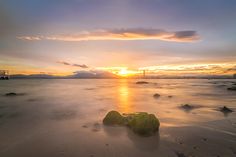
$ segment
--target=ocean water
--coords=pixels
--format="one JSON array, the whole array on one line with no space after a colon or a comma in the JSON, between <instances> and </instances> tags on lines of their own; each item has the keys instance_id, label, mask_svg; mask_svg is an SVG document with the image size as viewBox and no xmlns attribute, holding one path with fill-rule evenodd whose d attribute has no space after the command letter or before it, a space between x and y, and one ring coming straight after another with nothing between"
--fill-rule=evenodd
<instances>
[{"instance_id":1,"label":"ocean water","mask_svg":"<svg viewBox=\"0 0 236 157\"><path fill-rule=\"evenodd\" d=\"M122 113L141 112L147 112L155 114L159 119L161 123L161 131L173 127L200 126L205 123L224 120L231 120L236 118L236 112L224 114L218 110L221 107L226 106L235 110L236 108L236 91L230 91L226 89L234 84L236 80L231 79L227 80L217 79L219 80L195 79L148 79L149 84L135 84L141 80L127 79L22 79L16 80L12 79L7 81L0 81L0 156L14 156L19 153L23 156L31 155L38 156L62 155L67 156L85 155L86 156L116 156L112 150L106 152L101 145L108 143L118 145L113 147L117 151L122 151L123 147L118 144L125 143L127 151L123 156L136 156L144 151L136 147L138 143L133 141L128 134L121 135L115 131L109 132L102 126L102 120L108 111L112 110L116 110ZM197 107L192 110L185 110L180 107L183 104L189 104ZM9 97L4 95L9 92L19 93L19 96ZM226 130L222 129L235 136L235 128L228 130L226 126ZM160 94L159 98L152 97L156 93ZM164 132L160 138L167 136ZM118 136L119 139L113 138ZM108 144L103 147L108 147Z\"/></svg>"}]
</instances>

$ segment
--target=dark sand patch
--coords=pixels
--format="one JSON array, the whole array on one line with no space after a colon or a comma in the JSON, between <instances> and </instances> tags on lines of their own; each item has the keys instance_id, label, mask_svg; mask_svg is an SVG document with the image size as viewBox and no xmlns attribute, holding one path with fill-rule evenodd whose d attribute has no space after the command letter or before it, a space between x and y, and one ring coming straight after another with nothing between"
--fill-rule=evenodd
<instances>
[{"instance_id":1,"label":"dark sand patch","mask_svg":"<svg viewBox=\"0 0 236 157\"><path fill-rule=\"evenodd\" d=\"M52 118L50 119L59 120L67 120L75 118L77 116L77 112L73 110L69 110L65 109L66 110L57 110L52 112L50 117Z\"/></svg>"},{"instance_id":2,"label":"dark sand patch","mask_svg":"<svg viewBox=\"0 0 236 157\"><path fill-rule=\"evenodd\" d=\"M31 102L35 102L41 100L37 98L29 98L31 99L27 99L27 101Z\"/></svg>"},{"instance_id":3,"label":"dark sand patch","mask_svg":"<svg viewBox=\"0 0 236 157\"><path fill-rule=\"evenodd\" d=\"M93 132L97 132L101 130L101 124L97 122L93 124L92 129Z\"/></svg>"},{"instance_id":4,"label":"dark sand patch","mask_svg":"<svg viewBox=\"0 0 236 157\"><path fill-rule=\"evenodd\" d=\"M90 128L92 132L96 132L101 131L102 127L101 123L97 122L93 123L92 124L90 123L83 124L82 127L83 128L85 129Z\"/></svg>"},{"instance_id":5,"label":"dark sand patch","mask_svg":"<svg viewBox=\"0 0 236 157\"><path fill-rule=\"evenodd\" d=\"M178 152L176 152L177 157L187 157L184 153Z\"/></svg>"},{"instance_id":6,"label":"dark sand patch","mask_svg":"<svg viewBox=\"0 0 236 157\"><path fill-rule=\"evenodd\" d=\"M86 88L83 90L95 90L97 88Z\"/></svg>"},{"instance_id":7,"label":"dark sand patch","mask_svg":"<svg viewBox=\"0 0 236 157\"><path fill-rule=\"evenodd\" d=\"M82 125L83 128L88 128L88 126L86 125Z\"/></svg>"}]
</instances>

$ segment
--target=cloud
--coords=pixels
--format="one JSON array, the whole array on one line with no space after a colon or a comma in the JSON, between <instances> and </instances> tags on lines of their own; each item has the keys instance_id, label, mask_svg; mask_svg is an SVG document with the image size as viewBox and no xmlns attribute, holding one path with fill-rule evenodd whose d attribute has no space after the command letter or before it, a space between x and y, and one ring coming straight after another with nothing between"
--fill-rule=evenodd
<instances>
[{"instance_id":1,"label":"cloud","mask_svg":"<svg viewBox=\"0 0 236 157\"><path fill-rule=\"evenodd\" d=\"M154 66L139 68L139 70L145 70L152 73L159 74L163 73L170 74L183 74L187 73L196 74L228 74L230 75L236 72L236 65L234 64L222 64L218 63L220 64L204 64L182 65L178 65Z\"/></svg>"},{"instance_id":2,"label":"cloud","mask_svg":"<svg viewBox=\"0 0 236 157\"><path fill-rule=\"evenodd\" d=\"M236 73L236 66L234 66L225 70L225 73L232 72L232 73Z\"/></svg>"},{"instance_id":3,"label":"cloud","mask_svg":"<svg viewBox=\"0 0 236 157\"><path fill-rule=\"evenodd\" d=\"M200 38L196 31L191 30L181 31L176 31L174 32L161 29L135 28L128 28L124 29L105 29L90 31L83 31L76 34L63 34L59 35L41 36L21 36L17 37L18 39L25 40L33 41L38 40L45 40L60 41L77 42L81 41L100 40L160 40L164 41L181 42L193 42L199 40Z\"/></svg>"},{"instance_id":4,"label":"cloud","mask_svg":"<svg viewBox=\"0 0 236 157\"><path fill-rule=\"evenodd\" d=\"M78 64L70 63L63 61L57 61L57 63L69 66L77 67L84 68L88 68L88 66L84 64Z\"/></svg>"},{"instance_id":5,"label":"cloud","mask_svg":"<svg viewBox=\"0 0 236 157\"><path fill-rule=\"evenodd\" d=\"M38 36L20 36L22 37L17 37L18 39L25 40L33 41L38 40L42 40L42 37Z\"/></svg>"}]
</instances>

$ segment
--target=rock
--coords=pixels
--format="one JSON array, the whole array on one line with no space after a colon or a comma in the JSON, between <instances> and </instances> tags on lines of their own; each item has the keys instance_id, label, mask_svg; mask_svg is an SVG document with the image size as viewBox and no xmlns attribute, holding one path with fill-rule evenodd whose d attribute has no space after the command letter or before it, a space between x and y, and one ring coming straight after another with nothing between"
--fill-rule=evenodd
<instances>
[{"instance_id":1,"label":"rock","mask_svg":"<svg viewBox=\"0 0 236 157\"><path fill-rule=\"evenodd\" d=\"M206 141L207 141L207 138L204 138L201 140Z\"/></svg>"},{"instance_id":2,"label":"rock","mask_svg":"<svg viewBox=\"0 0 236 157\"><path fill-rule=\"evenodd\" d=\"M142 112L130 114L125 114L123 117L119 112L115 111L110 111L105 117L102 122L106 125L118 125L127 126L131 129L136 133L143 136L149 136L155 134L159 129L160 124L158 119L154 116L156 115L145 113L147 112Z\"/></svg>"},{"instance_id":3,"label":"rock","mask_svg":"<svg viewBox=\"0 0 236 157\"><path fill-rule=\"evenodd\" d=\"M119 112L115 111L112 111L108 112L108 113L103 120L103 123L106 125L124 125L125 121L125 119Z\"/></svg>"},{"instance_id":4,"label":"rock","mask_svg":"<svg viewBox=\"0 0 236 157\"><path fill-rule=\"evenodd\" d=\"M220 111L224 113L229 113L233 112L233 110L225 106L223 107L222 108L221 106Z\"/></svg>"},{"instance_id":5,"label":"rock","mask_svg":"<svg viewBox=\"0 0 236 157\"><path fill-rule=\"evenodd\" d=\"M185 104L181 106L181 108L186 110L190 110L194 109L194 107L188 104Z\"/></svg>"},{"instance_id":6,"label":"rock","mask_svg":"<svg viewBox=\"0 0 236 157\"><path fill-rule=\"evenodd\" d=\"M161 95L157 93L152 96L155 98L159 98Z\"/></svg>"},{"instance_id":7,"label":"rock","mask_svg":"<svg viewBox=\"0 0 236 157\"><path fill-rule=\"evenodd\" d=\"M150 82L143 81L140 81L136 82L136 84L148 84Z\"/></svg>"},{"instance_id":8,"label":"rock","mask_svg":"<svg viewBox=\"0 0 236 157\"><path fill-rule=\"evenodd\" d=\"M184 153L178 152L176 152L177 157L187 157Z\"/></svg>"},{"instance_id":9,"label":"rock","mask_svg":"<svg viewBox=\"0 0 236 157\"><path fill-rule=\"evenodd\" d=\"M88 128L88 126L86 125L82 125L83 128Z\"/></svg>"},{"instance_id":10,"label":"rock","mask_svg":"<svg viewBox=\"0 0 236 157\"><path fill-rule=\"evenodd\" d=\"M227 88L227 89L232 91L236 91L236 86L231 87Z\"/></svg>"},{"instance_id":11,"label":"rock","mask_svg":"<svg viewBox=\"0 0 236 157\"><path fill-rule=\"evenodd\" d=\"M126 118L130 119L128 121L128 126L136 133L140 135L147 136L149 136L155 134L159 129L160 124L158 119L154 116L156 115L146 113L144 112L140 112L142 113L137 113L129 116Z\"/></svg>"},{"instance_id":12,"label":"rock","mask_svg":"<svg viewBox=\"0 0 236 157\"><path fill-rule=\"evenodd\" d=\"M178 107L186 112L189 112L194 109L202 107L200 106L192 105L188 104L183 104L185 105L180 105L182 106Z\"/></svg>"},{"instance_id":13,"label":"rock","mask_svg":"<svg viewBox=\"0 0 236 157\"><path fill-rule=\"evenodd\" d=\"M13 96L22 96L26 94L24 93L19 93L9 92L11 93L6 93L5 96L10 96L8 97Z\"/></svg>"},{"instance_id":14,"label":"rock","mask_svg":"<svg viewBox=\"0 0 236 157\"><path fill-rule=\"evenodd\" d=\"M6 93L5 96L17 96L17 94L12 92L8 93Z\"/></svg>"},{"instance_id":15,"label":"rock","mask_svg":"<svg viewBox=\"0 0 236 157\"><path fill-rule=\"evenodd\" d=\"M174 96L170 95L169 94L168 98L172 98Z\"/></svg>"}]
</instances>

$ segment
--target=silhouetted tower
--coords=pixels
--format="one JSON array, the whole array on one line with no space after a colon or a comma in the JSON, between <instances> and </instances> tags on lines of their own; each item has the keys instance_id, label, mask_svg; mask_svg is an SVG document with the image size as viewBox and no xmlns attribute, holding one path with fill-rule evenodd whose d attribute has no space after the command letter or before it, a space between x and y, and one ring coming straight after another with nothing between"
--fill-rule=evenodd
<instances>
[{"instance_id":1,"label":"silhouetted tower","mask_svg":"<svg viewBox=\"0 0 236 157\"><path fill-rule=\"evenodd\" d=\"M234 73L233 78L236 79L236 74L235 75Z\"/></svg>"}]
</instances>

